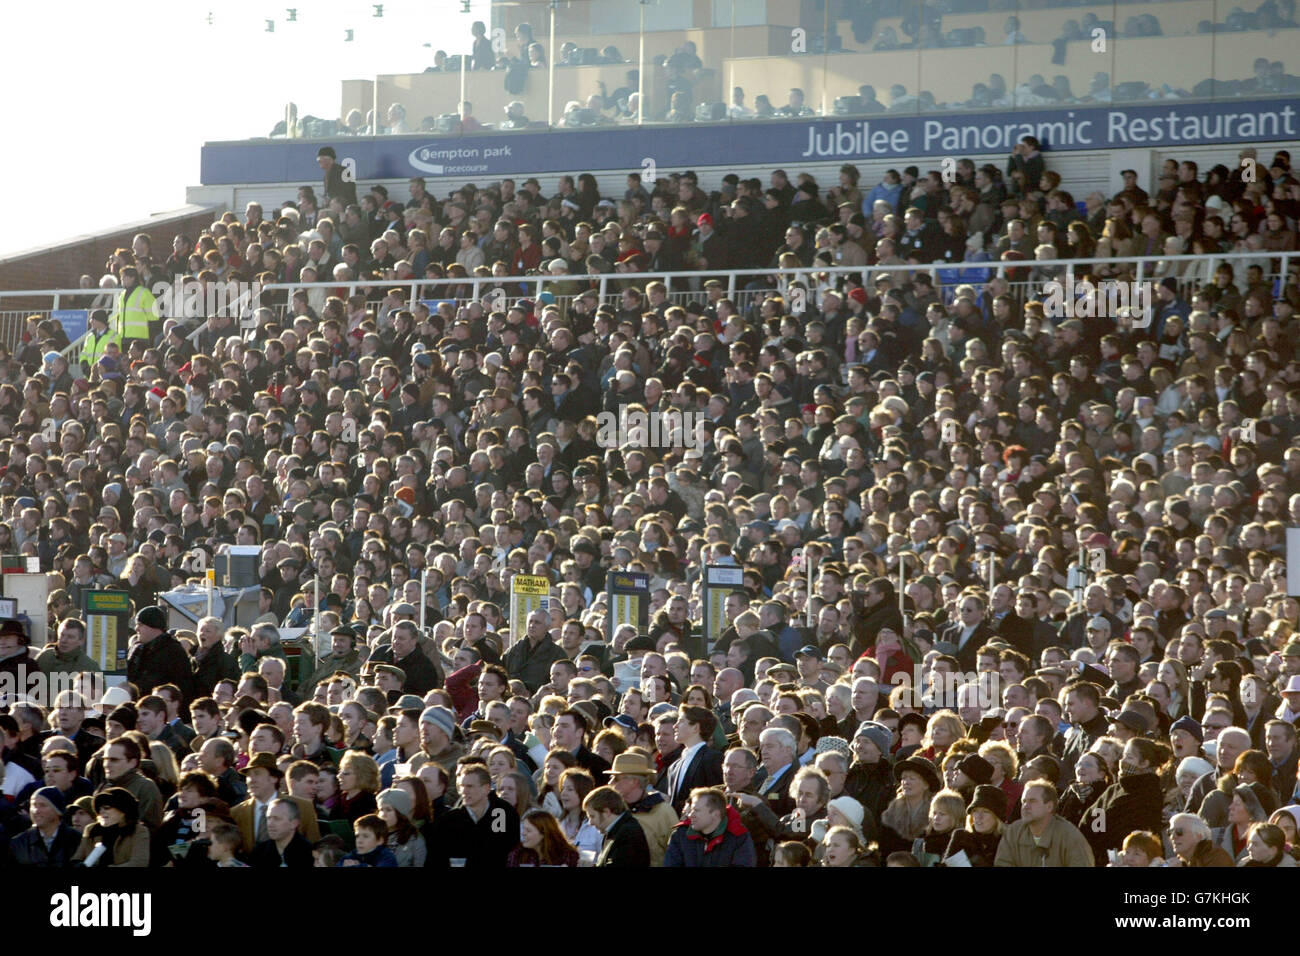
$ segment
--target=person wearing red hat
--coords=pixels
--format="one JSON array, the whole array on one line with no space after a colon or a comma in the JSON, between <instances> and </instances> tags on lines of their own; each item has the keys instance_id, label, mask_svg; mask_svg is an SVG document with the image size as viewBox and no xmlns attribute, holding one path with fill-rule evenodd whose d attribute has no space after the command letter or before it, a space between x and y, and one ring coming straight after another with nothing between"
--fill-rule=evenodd
<instances>
[{"instance_id":1,"label":"person wearing red hat","mask_svg":"<svg viewBox=\"0 0 1300 956\"><path fill-rule=\"evenodd\" d=\"M716 229L713 217L708 212L699 216L696 222L697 227L699 255L701 259L700 268L730 268L732 264L729 245L722 233Z\"/></svg>"}]
</instances>

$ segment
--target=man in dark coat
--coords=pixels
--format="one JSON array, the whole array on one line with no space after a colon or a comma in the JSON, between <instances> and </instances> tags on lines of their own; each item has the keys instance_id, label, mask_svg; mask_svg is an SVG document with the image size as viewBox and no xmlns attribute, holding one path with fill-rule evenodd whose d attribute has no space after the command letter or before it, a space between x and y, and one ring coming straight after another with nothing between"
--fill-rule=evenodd
<instances>
[{"instance_id":1,"label":"man in dark coat","mask_svg":"<svg viewBox=\"0 0 1300 956\"><path fill-rule=\"evenodd\" d=\"M345 176L345 168L337 162L337 156L333 147L325 146L318 149L317 162L324 173L323 184L323 202L327 205L331 199L339 198L345 206L357 204L355 179Z\"/></svg>"},{"instance_id":2,"label":"man in dark coat","mask_svg":"<svg viewBox=\"0 0 1300 956\"><path fill-rule=\"evenodd\" d=\"M939 641L951 645L948 650L958 661L959 669L970 672L976 670L978 649L994 637L994 632L987 622L985 604L977 594L967 593L962 596L959 603L959 619L946 627L939 633Z\"/></svg>"},{"instance_id":3,"label":"man in dark coat","mask_svg":"<svg viewBox=\"0 0 1300 956\"><path fill-rule=\"evenodd\" d=\"M519 816L514 807L494 794L491 788L491 778L484 765L461 766L457 778L457 788L462 800L462 805L439 816L434 823L426 863L427 867L449 867L453 859L465 867L503 869L509 854L519 843Z\"/></svg>"},{"instance_id":4,"label":"man in dark coat","mask_svg":"<svg viewBox=\"0 0 1300 956\"><path fill-rule=\"evenodd\" d=\"M127 679L144 695L151 693L154 687L170 683L180 689L183 703L188 703L192 696L192 673L191 660L184 647L167 629L167 618L164 610L157 606L147 606L136 614L136 635L127 659Z\"/></svg>"},{"instance_id":5,"label":"man in dark coat","mask_svg":"<svg viewBox=\"0 0 1300 956\"><path fill-rule=\"evenodd\" d=\"M391 646L377 649L369 659L375 663L391 664L399 668L405 676L402 692L422 697L436 687L442 686L444 681L440 671L419 646L418 628L407 620L394 625Z\"/></svg>"},{"instance_id":6,"label":"man in dark coat","mask_svg":"<svg viewBox=\"0 0 1300 956\"><path fill-rule=\"evenodd\" d=\"M1061 763L1063 780L1072 780L1075 765L1082 755L1089 751L1096 740L1105 735L1109 726L1106 716L1100 709L1100 693L1097 685L1082 680L1066 688L1066 715L1072 726L1066 731Z\"/></svg>"},{"instance_id":7,"label":"man in dark coat","mask_svg":"<svg viewBox=\"0 0 1300 956\"><path fill-rule=\"evenodd\" d=\"M268 839L256 844L247 861L251 867L278 868L311 868L314 864L311 844L300 833L300 808L288 798L278 798L272 801L266 815L265 823Z\"/></svg>"},{"instance_id":8,"label":"man in dark coat","mask_svg":"<svg viewBox=\"0 0 1300 956\"><path fill-rule=\"evenodd\" d=\"M599 867L649 868L650 864L650 854L648 842L641 825L628 810L626 803L613 787L603 786L592 790L584 800L583 809L593 826L604 834L604 843L595 864Z\"/></svg>"},{"instance_id":9,"label":"man in dark coat","mask_svg":"<svg viewBox=\"0 0 1300 956\"><path fill-rule=\"evenodd\" d=\"M1039 619L1036 612L1033 592L1025 590L1017 593L1013 611L1002 618L997 627L997 634L1012 645L1014 649L1027 656L1036 662L1045 648L1051 645L1056 638L1056 633L1048 623Z\"/></svg>"},{"instance_id":10,"label":"man in dark coat","mask_svg":"<svg viewBox=\"0 0 1300 956\"><path fill-rule=\"evenodd\" d=\"M199 647L193 661L193 693L195 697L210 696L217 683L224 679L238 680L241 676L238 658L235 654L225 650L222 641L223 633L221 627L212 621L200 624L198 631ZM148 693L152 688L141 688L141 693Z\"/></svg>"},{"instance_id":11,"label":"man in dark coat","mask_svg":"<svg viewBox=\"0 0 1300 956\"><path fill-rule=\"evenodd\" d=\"M589 731L589 718L579 708L571 708L558 715L552 730L552 747L569 751L574 754L578 766L590 773L597 785L606 783L609 763L585 746L586 735Z\"/></svg>"},{"instance_id":12,"label":"man in dark coat","mask_svg":"<svg viewBox=\"0 0 1300 956\"><path fill-rule=\"evenodd\" d=\"M680 816L690 794L697 788L714 787L723 782L723 754L707 745L716 724L716 719L710 711L701 707L683 706L675 727L676 737L682 748L682 754L667 767L666 791L675 812Z\"/></svg>"},{"instance_id":13,"label":"man in dark coat","mask_svg":"<svg viewBox=\"0 0 1300 956\"><path fill-rule=\"evenodd\" d=\"M722 791L711 788L699 788L690 793L692 809L689 818L678 824L669 841L664 860L664 867L754 867L757 863L753 839L742 823L739 812L733 807L728 806Z\"/></svg>"},{"instance_id":14,"label":"man in dark coat","mask_svg":"<svg viewBox=\"0 0 1300 956\"><path fill-rule=\"evenodd\" d=\"M856 657L875 644L877 634L883 628L888 627L901 634L904 629L902 616L898 608L897 595L892 581L884 577L878 577L869 584L865 593L865 613L856 614L852 626L852 635L850 643L850 653Z\"/></svg>"},{"instance_id":15,"label":"man in dark coat","mask_svg":"<svg viewBox=\"0 0 1300 956\"><path fill-rule=\"evenodd\" d=\"M47 786L32 792L29 805L32 826L12 839L8 849L8 865L44 868L66 868L80 845L81 835L64 821L68 809L63 794L57 787Z\"/></svg>"},{"instance_id":16,"label":"man in dark coat","mask_svg":"<svg viewBox=\"0 0 1300 956\"><path fill-rule=\"evenodd\" d=\"M502 658L502 663L512 679L521 679L531 694L535 693L549 678L551 664L567 657L561 646L550 638L550 618L546 611L536 610L528 618L525 639L517 642Z\"/></svg>"},{"instance_id":17,"label":"man in dark coat","mask_svg":"<svg viewBox=\"0 0 1300 956\"><path fill-rule=\"evenodd\" d=\"M860 723L850 745L855 758L850 766L844 786L844 793L854 798L878 819L895 794L896 786L890 762L893 734L886 725L873 721ZM869 742L875 746L875 752L865 745Z\"/></svg>"}]
</instances>

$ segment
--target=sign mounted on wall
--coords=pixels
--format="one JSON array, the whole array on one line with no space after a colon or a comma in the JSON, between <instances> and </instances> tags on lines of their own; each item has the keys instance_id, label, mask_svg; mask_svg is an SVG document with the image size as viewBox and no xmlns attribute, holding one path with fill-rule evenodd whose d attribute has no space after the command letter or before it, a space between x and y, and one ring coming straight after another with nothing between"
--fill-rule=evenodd
<instances>
[{"instance_id":1,"label":"sign mounted on wall","mask_svg":"<svg viewBox=\"0 0 1300 956\"><path fill-rule=\"evenodd\" d=\"M316 169L316 150L327 144L355 159L360 180L395 179L418 175L455 178L546 174L585 168L594 171L639 169L646 155L653 155L660 169L697 167L702 156L725 156L728 166L881 159L1009 152L1022 136L1035 135L1049 152L1178 147L1300 139L1300 114L1293 98L1201 102L1171 100L1130 106L1078 105L1067 108L1000 110L775 121L647 125L588 130L504 131L462 135L423 134L372 139L240 141L205 144L201 155L201 183L208 186L296 182Z\"/></svg>"}]
</instances>

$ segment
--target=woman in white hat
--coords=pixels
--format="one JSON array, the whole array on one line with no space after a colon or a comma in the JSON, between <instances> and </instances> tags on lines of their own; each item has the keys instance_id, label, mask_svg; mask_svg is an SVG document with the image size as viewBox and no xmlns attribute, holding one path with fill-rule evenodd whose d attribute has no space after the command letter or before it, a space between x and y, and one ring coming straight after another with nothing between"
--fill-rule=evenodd
<instances>
[{"instance_id":1,"label":"woman in white hat","mask_svg":"<svg viewBox=\"0 0 1300 956\"><path fill-rule=\"evenodd\" d=\"M839 826L847 827L854 831L864 844L874 837L875 823L874 818L869 823L870 835L864 834L865 809L859 801L847 795L842 795L829 802L826 806L826 816L813 822L810 832L811 838L816 842L813 851L813 865L821 865L826 851L826 838L831 828Z\"/></svg>"}]
</instances>

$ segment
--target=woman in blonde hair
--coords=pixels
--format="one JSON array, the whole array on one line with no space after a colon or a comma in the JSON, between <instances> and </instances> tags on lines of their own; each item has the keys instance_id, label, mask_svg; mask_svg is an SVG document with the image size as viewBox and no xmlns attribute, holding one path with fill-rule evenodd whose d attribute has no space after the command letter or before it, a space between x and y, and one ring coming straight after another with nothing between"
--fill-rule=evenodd
<instances>
[{"instance_id":1,"label":"woman in blonde hair","mask_svg":"<svg viewBox=\"0 0 1300 956\"><path fill-rule=\"evenodd\" d=\"M912 854L920 861L923 867L933 867L941 861L951 841L953 833L965 819L966 799L955 790L945 789L935 794L929 805L928 823L923 833L913 841Z\"/></svg>"},{"instance_id":2,"label":"woman in blonde hair","mask_svg":"<svg viewBox=\"0 0 1300 956\"><path fill-rule=\"evenodd\" d=\"M1190 688L1186 666L1180 661L1166 657L1158 666L1157 679L1167 687L1169 692L1169 700L1166 710L1172 722L1185 715L1188 709Z\"/></svg>"},{"instance_id":3,"label":"woman in blonde hair","mask_svg":"<svg viewBox=\"0 0 1300 956\"><path fill-rule=\"evenodd\" d=\"M151 741L149 745L149 757L154 763L156 770L155 782L165 800L177 791L179 780L179 769L173 752L167 745L159 741Z\"/></svg>"},{"instance_id":4,"label":"woman in blonde hair","mask_svg":"<svg viewBox=\"0 0 1300 956\"><path fill-rule=\"evenodd\" d=\"M349 751L341 759L337 775L337 784L339 792L339 804L335 816L354 822L362 816L376 812L378 807L376 796L382 787L379 767L372 757L356 751Z\"/></svg>"},{"instance_id":5,"label":"woman in blonde hair","mask_svg":"<svg viewBox=\"0 0 1300 956\"><path fill-rule=\"evenodd\" d=\"M826 850L822 863L823 866L844 868L853 867L879 867L879 861L872 845L865 844L861 835L848 826L835 826L828 831L825 842Z\"/></svg>"},{"instance_id":6,"label":"woman in blonde hair","mask_svg":"<svg viewBox=\"0 0 1300 956\"><path fill-rule=\"evenodd\" d=\"M118 585L128 591L136 607L146 607L155 603L157 592L156 584L149 573L148 561L139 554L133 554L127 560L123 569L122 577Z\"/></svg>"},{"instance_id":7,"label":"woman in blonde hair","mask_svg":"<svg viewBox=\"0 0 1300 956\"><path fill-rule=\"evenodd\" d=\"M990 783L1003 791L1006 795L1009 806L1017 806L1024 786L1017 780L1018 766L1018 758L1011 746L1004 741L989 741L980 746L979 754L993 766L993 776Z\"/></svg>"},{"instance_id":8,"label":"woman in blonde hair","mask_svg":"<svg viewBox=\"0 0 1300 956\"><path fill-rule=\"evenodd\" d=\"M1117 778L1119 765L1122 758L1124 747L1123 743L1113 736L1104 736L1095 741L1089 752L1095 753L1105 762L1111 778Z\"/></svg>"},{"instance_id":9,"label":"woman in blonde hair","mask_svg":"<svg viewBox=\"0 0 1300 956\"><path fill-rule=\"evenodd\" d=\"M966 735L966 726L954 711L945 709L937 712L930 717L920 747L919 756L938 763L952 744Z\"/></svg>"},{"instance_id":10,"label":"woman in blonde hair","mask_svg":"<svg viewBox=\"0 0 1300 956\"><path fill-rule=\"evenodd\" d=\"M965 813L965 827L954 831L944 854L945 861L963 852L971 867L993 867L1004 828L1009 805L1006 794L1001 788L990 785L981 785L975 788L973 799Z\"/></svg>"}]
</instances>

